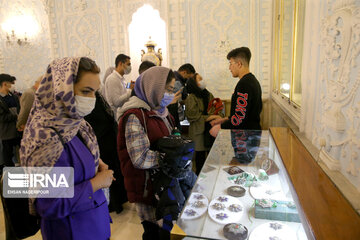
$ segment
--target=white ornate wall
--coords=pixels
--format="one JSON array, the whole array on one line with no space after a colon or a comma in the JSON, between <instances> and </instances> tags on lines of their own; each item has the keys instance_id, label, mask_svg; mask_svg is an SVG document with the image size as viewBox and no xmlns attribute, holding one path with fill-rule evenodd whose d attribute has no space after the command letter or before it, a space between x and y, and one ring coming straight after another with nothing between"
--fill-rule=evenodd
<instances>
[{"instance_id":1,"label":"white ornate wall","mask_svg":"<svg viewBox=\"0 0 360 240\"><path fill-rule=\"evenodd\" d=\"M149 4L159 11L161 18L167 21L167 1L155 0L143 1L145 0L126 0L122 1L118 0L114 1L106 0L64 0L62 1L48 0L46 2L50 12L49 17L51 25L52 44L54 52L54 57L60 57L77 55L78 56L88 56L96 60L102 71L101 76L107 67L115 65L115 58L120 52L130 56L129 45L128 27L132 20L132 16L137 10L145 4ZM137 76L137 69L133 69L132 73L128 78L134 80Z\"/></svg>"},{"instance_id":2,"label":"white ornate wall","mask_svg":"<svg viewBox=\"0 0 360 240\"><path fill-rule=\"evenodd\" d=\"M113 38L121 34L122 28L117 23L122 16L115 10L118 9L117 1L80 0L71 1L67 0L61 1L47 0L44 1L48 11L50 26L52 50L54 58L69 56L87 56L95 60L103 70L112 64L112 60L117 51L122 50L125 44L123 38Z\"/></svg>"},{"instance_id":3,"label":"white ornate wall","mask_svg":"<svg viewBox=\"0 0 360 240\"><path fill-rule=\"evenodd\" d=\"M226 99L230 99L233 90L238 80L233 78L228 69L228 61L225 56L231 49L243 46L249 47L252 53L252 57L250 66L251 70L261 83L264 97L269 97L269 92L271 71L270 64L271 60L272 32L271 28L272 14L272 0L197 0L193 1L186 1L185 8L185 22L188 29L187 43L185 51L189 54L187 60L193 63L198 72L207 80L208 89L216 96Z\"/></svg>"},{"instance_id":4,"label":"white ornate wall","mask_svg":"<svg viewBox=\"0 0 360 240\"><path fill-rule=\"evenodd\" d=\"M228 62L225 57L231 49L242 46L248 46L252 52L251 69L262 84L264 97L269 97L269 92L271 72L272 0L106 0L35 0L19 1L1 1L3 12L19 11L28 8L41 24L41 32L31 48L18 48L10 49L4 47L4 36L1 37L2 43L0 53L0 69L3 65L8 72L18 76L20 89L25 88L32 77L41 73L51 59L67 56L88 56L95 59L103 71L109 66L114 65L114 60L117 54L122 53L129 54L128 27L131 22L133 13L144 4L149 4L160 13L160 17L165 21L167 29L167 45L168 53L165 57L169 67L176 69L185 62L192 62L198 71L208 80L208 87L216 96L229 99L237 80L233 79L228 69ZM7 14L1 14L0 21L6 19ZM137 68L129 78L135 78ZM29 59L38 59L30 62ZM20 84L22 80L25 84Z\"/></svg>"},{"instance_id":5,"label":"white ornate wall","mask_svg":"<svg viewBox=\"0 0 360 240\"><path fill-rule=\"evenodd\" d=\"M302 71L303 75L303 96L301 129L313 143L321 149L319 158L332 170L338 170L360 191L360 102L360 2L355 0L341 0L336 1L306 1L306 24L305 29L303 66Z\"/></svg>"},{"instance_id":6,"label":"white ornate wall","mask_svg":"<svg viewBox=\"0 0 360 240\"><path fill-rule=\"evenodd\" d=\"M29 39L31 44L27 46L20 46L15 43L14 45L10 46L6 44L6 34L1 29L0 34L0 71L13 75L17 78L16 85L16 89L22 91L31 86L38 76L44 73L46 68L50 61L51 57L51 50L48 18L43 5L41 1L37 0L29 0L25 1L19 0L14 0L10 1L0 1L0 25L8 19L15 15L26 14L31 16L35 19L39 26L39 33L35 36Z\"/></svg>"}]
</instances>

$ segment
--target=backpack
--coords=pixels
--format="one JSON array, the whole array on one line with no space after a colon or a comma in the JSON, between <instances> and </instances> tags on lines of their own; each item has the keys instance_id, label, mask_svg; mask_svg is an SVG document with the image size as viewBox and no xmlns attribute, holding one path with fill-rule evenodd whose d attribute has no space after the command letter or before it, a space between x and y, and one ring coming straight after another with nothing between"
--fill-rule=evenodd
<instances>
[{"instance_id":1,"label":"backpack","mask_svg":"<svg viewBox=\"0 0 360 240\"><path fill-rule=\"evenodd\" d=\"M209 115L217 115L223 108L224 107L222 102L220 98L213 98L212 101L209 102L207 111Z\"/></svg>"},{"instance_id":2,"label":"backpack","mask_svg":"<svg viewBox=\"0 0 360 240\"><path fill-rule=\"evenodd\" d=\"M184 137L178 132L175 129L171 135L162 137L156 142L155 146L156 150L160 152L159 169L154 170L150 173L153 184L153 188L157 201L158 199L155 213L157 221L162 220L162 229L170 232L173 226L173 221L176 221L189 195L190 191L194 185L196 180L196 175L192 170L192 166L191 162L194 154L194 142L190 139Z\"/></svg>"}]
</instances>

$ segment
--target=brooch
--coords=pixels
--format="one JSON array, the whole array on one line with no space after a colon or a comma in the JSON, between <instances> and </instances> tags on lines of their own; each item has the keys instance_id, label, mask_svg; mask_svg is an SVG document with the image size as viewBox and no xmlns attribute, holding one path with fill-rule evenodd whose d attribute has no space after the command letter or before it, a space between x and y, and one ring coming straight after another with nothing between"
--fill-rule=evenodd
<instances>
[{"instance_id":1,"label":"brooch","mask_svg":"<svg viewBox=\"0 0 360 240\"><path fill-rule=\"evenodd\" d=\"M218 213L217 215L216 213L216 218L221 220L225 220L223 219L228 218L228 215L225 213Z\"/></svg>"},{"instance_id":2,"label":"brooch","mask_svg":"<svg viewBox=\"0 0 360 240\"><path fill-rule=\"evenodd\" d=\"M184 213L189 216L195 216L196 213L197 212L191 209L187 209L187 211L186 209Z\"/></svg>"},{"instance_id":3,"label":"brooch","mask_svg":"<svg viewBox=\"0 0 360 240\"><path fill-rule=\"evenodd\" d=\"M214 203L212 206L213 208L217 210L221 210L225 209L225 205L221 203Z\"/></svg>"},{"instance_id":4,"label":"brooch","mask_svg":"<svg viewBox=\"0 0 360 240\"><path fill-rule=\"evenodd\" d=\"M277 230L282 229L282 225L277 223L270 223L270 228L272 228L276 231Z\"/></svg>"},{"instance_id":5,"label":"brooch","mask_svg":"<svg viewBox=\"0 0 360 240\"><path fill-rule=\"evenodd\" d=\"M196 194L195 196L194 194L194 198L200 200L204 199L204 196L200 194Z\"/></svg>"},{"instance_id":6,"label":"brooch","mask_svg":"<svg viewBox=\"0 0 360 240\"><path fill-rule=\"evenodd\" d=\"M273 237L269 237L269 240L280 240L282 239L276 236Z\"/></svg>"},{"instance_id":7,"label":"brooch","mask_svg":"<svg viewBox=\"0 0 360 240\"><path fill-rule=\"evenodd\" d=\"M193 202L191 206L197 208L201 208L205 206L205 204L201 201L195 201L194 204Z\"/></svg>"},{"instance_id":8,"label":"brooch","mask_svg":"<svg viewBox=\"0 0 360 240\"><path fill-rule=\"evenodd\" d=\"M221 196L217 198L218 201L223 202L227 202L228 200L228 198L226 197L221 197Z\"/></svg>"},{"instance_id":9,"label":"brooch","mask_svg":"<svg viewBox=\"0 0 360 240\"><path fill-rule=\"evenodd\" d=\"M229 210L233 212L238 212L242 211L242 207L238 204L232 204L229 206Z\"/></svg>"}]
</instances>

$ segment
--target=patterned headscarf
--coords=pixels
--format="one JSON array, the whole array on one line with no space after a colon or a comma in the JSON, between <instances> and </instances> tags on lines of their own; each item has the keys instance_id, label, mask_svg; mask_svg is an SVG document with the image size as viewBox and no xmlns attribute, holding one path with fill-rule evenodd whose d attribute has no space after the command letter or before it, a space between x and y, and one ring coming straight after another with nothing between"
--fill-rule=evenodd
<instances>
[{"instance_id":1,"label":"patterned headscarf","mask_svg":"<svg viewBox=\"0 0 360 240\"><path fill-rule=\"evenodd\" d=\"M79 133L83 141L94 157L96 167L99 162L99 150L96 137L90 125L81 117L77 114L75 106L74 87L74 83L79 66L80 58L65 58L55 60L50 63L37 91L34 104L31 110L25 129L21 143L20 154L21 165L31 167L39 167L43 166L52 167L59 158L63 150L63 146L58 137L55 131L50 128L55 128L60 134L66 143L73 139Z\"/></svg>"},{"instance_id":2,"label":"patterned headscarf","mask_svg":"<svg viewBox=\"0 0 360 240\"><path fill-rule=\"evenodd\" d=\"M150 68L141 74L137 81L136 81L134 90L137 97L144 101L153 109L160 109L160 104L165 92L166 81L169 74L170 70L169 68L159 66L155 66Z\"/></svg>"}]
</instances>

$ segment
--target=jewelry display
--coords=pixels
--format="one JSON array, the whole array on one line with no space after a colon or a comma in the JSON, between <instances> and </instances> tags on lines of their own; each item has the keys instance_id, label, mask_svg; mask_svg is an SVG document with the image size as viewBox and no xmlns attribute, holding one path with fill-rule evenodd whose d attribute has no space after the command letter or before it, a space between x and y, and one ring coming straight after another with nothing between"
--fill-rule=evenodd
<instances>
[{"instance_id":1,"label":"jewelry display","mask_svg":"<svg viewBox=\"0 0 360 240\"><path fill-rule=\"evenodd\" d=\"M244 212L244 209L243 205L240 200L234 197L226 195L222 195L224 196L219 196L214 198L210 203L211 208L210 206L208 209L208 213L211 219L218 223L223 224L234 223L238 222L241 218ZM226 214L226 217L224 219L220 219L222 215L216 215L220 213ZM219 200L225 200L223 199L227 199L227 201L222 202Z\"/></svg>"},{"instance_id":2,"label":"jewelry display","mask_svg":"<svg viewBox=\"0 0 360 240\"><path fill-rule=\"evenodd\" d=\"M254 240L304 240L308 229L301 223L300 219L303 209L293 201L293 190L279 158L276 147L270 138L270 134L264 131L259 146L252 147L257 139L253 137L248 138L246 147L247 153L252 154L251 162L245 163L238 161L233 161L232 145L228 142L229 132L221 130L198 177L190 195L176 224L186 233L185 237L205 239Z\"/></svg>"},{"instance_id":3,"label":"jewelry display","mask_svg":"<svg viewBox=\"0 0 360 240\"><path fill-rule=\"evenodd\" d=\"M190 195L190 196L186 205L185 205L183 213L180 218L185 219L194 219L199 217L203 215L207 210L209 203L207 198L204 194L195 192Z\"/></svg>"}]
</instances>

